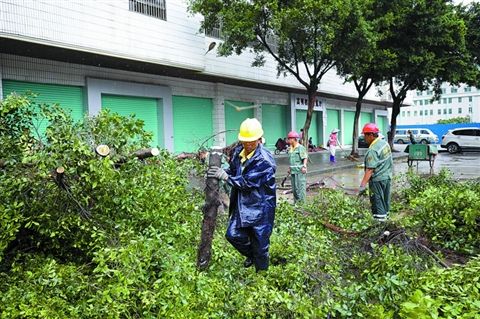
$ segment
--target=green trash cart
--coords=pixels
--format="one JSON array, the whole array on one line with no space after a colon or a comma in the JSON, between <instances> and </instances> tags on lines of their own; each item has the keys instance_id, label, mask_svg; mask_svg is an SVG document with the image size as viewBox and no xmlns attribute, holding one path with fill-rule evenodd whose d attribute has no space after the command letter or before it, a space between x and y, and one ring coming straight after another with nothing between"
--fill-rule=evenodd
<instances>
[{"instance_id":1,"label":"green trash cart","mask_svg":"<svg viewBox=\"0 0 480 319\"><path fill-rule=\"evenodd\" d=\"M436 155L438 154L438 150L436 145L420 144L412 144L407 146L408 148L408 158L407 163L410 168L416 160L418 166L418 161L428 161L431 168L433 167Z\"/></svg>"}]
</instances>

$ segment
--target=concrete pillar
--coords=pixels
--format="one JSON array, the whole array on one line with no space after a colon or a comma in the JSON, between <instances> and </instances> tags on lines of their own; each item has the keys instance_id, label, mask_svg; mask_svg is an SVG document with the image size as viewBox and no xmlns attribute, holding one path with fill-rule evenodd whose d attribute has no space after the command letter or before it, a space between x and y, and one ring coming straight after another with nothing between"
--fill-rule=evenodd
<instances>
[{"instance_id":1,"label":"concrete pillar","mask_svg":"<svg viewBox=\"0 0 480 319\"><path fill-rule=\"evenodd\" d=\"M345 132L344 115L344 108L340 109L340 119L339 123L340 127L339 128L341 131L341 139L340 143L343 145L344 145L345 137Z\"/></svg>"},{"instance_id":2,"label":"concrete pillar","mask_svg":"<svg viewBox=\"0 0 480 319\"><path fill-rule=\"evenodd\" d=\"M222 147L226 146L225 122L225 108L224 104L225 100L223 90L224 85L220 83L215 83L215 96L213 100L213 128L214 134L218 134L214 137L213 144L214 146L218 146Z\"/></svg>"},{"instance_id":3,"label":"concrete pillar","mask_svg":"<svg viewBox=\"0 0 480 319\"><path fill-rule=\"evenodd\" d=\"M289 104L290 110L290 125L289 130L296 130L296 115L295 98L294 94L289 93L290 101L290 106Z\"/></svg>"},{"instance_id":4,"label":"concrete pillar","mask_svg":"<svg viewBox=\"0 0 480 319\"><path fill-rule=\"evenodd\" d=\"M258 119L261 122L259 123L263 123L262 120L263 120L262 113L262 105L260 101L261 100L255 100L254 103L255 106L257 106L254 110L254 117Z\"/></svg>"}]
</instances>

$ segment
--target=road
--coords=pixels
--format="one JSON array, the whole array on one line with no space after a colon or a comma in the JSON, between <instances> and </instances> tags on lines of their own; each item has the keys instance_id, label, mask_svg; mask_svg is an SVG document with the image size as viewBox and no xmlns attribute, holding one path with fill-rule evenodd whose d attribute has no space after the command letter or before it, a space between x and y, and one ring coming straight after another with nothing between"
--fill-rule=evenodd
<instances>
[{"instance_id":1,"label":"road","mask_svg":"<svg viewBox=\"0 0 480 319\"><path fill-rule=\"evenodd\" d=\"M433 169L430 169L429 163L425 161L418 162L418 166L414 161L413 167L409 168L406 162L406 159L400 159L394 162L394 175L405 174L409 169L419 174L433 174L437 173L444 168L449 169L455 179L480 179L480 152L472 152L460 154L451 154L444 152L440 152L436 158ZM336 181L346 187L353 188L358 187L363 176L363 168L358 167L356 168L343 169L339 171L331 172L325 174L311 175L308 176L308 183L310 183L325 179L326 181L331 180L331 176Z\"/></svg>"}]
</instances>

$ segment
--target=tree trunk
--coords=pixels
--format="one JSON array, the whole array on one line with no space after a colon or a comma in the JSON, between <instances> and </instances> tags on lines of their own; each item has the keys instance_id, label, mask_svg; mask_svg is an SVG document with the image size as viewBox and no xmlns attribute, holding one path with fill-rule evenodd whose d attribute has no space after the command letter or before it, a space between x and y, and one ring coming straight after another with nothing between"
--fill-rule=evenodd
<instances>
[{"instance_id":1,"label":"tree trunk","mask_svg":"<svg viewBox=\"0 0 480 319\"><path fill-rule=\"evenodd\" d=\"M307 114L305 122L303 129L304 130L302 140L303 140L303 144L308 150L308 142L309 136L308 132L311 124L311 120L313 115L316 97L316 88L314 89L310 89L307 91L308 97L308 105Z\"/></svg>"},{"instance_id":2,"label":"tree trunk","mask_svg":"<svg viewBox=\"0 0 480 319\"><path fill-rule=\"evenodd\" d=\"M355 157L359 157L358 150L358 139L359 121L361 113L361 109L362 105L363 97L362 95L359 95L356 102L356 107L354 119L354 123L352 137L353 143L352 148L351 155Z\"/></svg>"},{"instance_id":3,"label":"tree trunk","mask_svg":"<svg viewBox=\"0 0 480 319\"><path fill-rule=\"evenodd\" d=\"M400 112L400 106L403 102L404 98L397 98L399 99L394 99L392 107L392 114L389 133L388 136L388 142L392 150L393 150L393 143L396 129L397 121L397 117Z\"/></svg>"},{"instance_id":4,"label":"tree trunk","mask_svg":"<svg viewBox=\"0 0 480 319\"><path fill-rule=\"evenodd\" d=\"M212 241L215 229L218 208L220 204L219 191L219 181L215 178L207 178L205 192L205 204L203 208L203 220L201 234L201 239L198 250L197 261L197 268L200 270L204 270L208 268L211 257L211 251ZM221 166L222 152L222 148L212 148L209 158L209 168Z\"/></svg>"}]
</instances>

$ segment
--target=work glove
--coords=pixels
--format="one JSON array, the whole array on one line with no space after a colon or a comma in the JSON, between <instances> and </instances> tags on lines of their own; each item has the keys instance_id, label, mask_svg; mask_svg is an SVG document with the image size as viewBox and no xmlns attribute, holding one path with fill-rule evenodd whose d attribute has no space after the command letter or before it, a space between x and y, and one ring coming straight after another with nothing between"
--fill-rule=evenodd
<instances>
[{"instance_id":1,"label":"work glove","mask_svg":"<svg viewBox=\"0 0 480 319\"><path fill-rule=\"evenodd\" d=\"M212 167L208 169L207 174L207 178L216 178L219 180L227 180L229 176L228 175L225 171L225 170L219 167Z\"/></svg>"},{"instance_id":2,"label":"work glove","mask_svg":"<svg viewBox=\"0 0 480 319\"><path fill-rule=\"evenodd\" d=\"M360 186L358 189L358 195L360 196L366 194L367 190L366 186Z\"/></svg>"}]
</instances>

